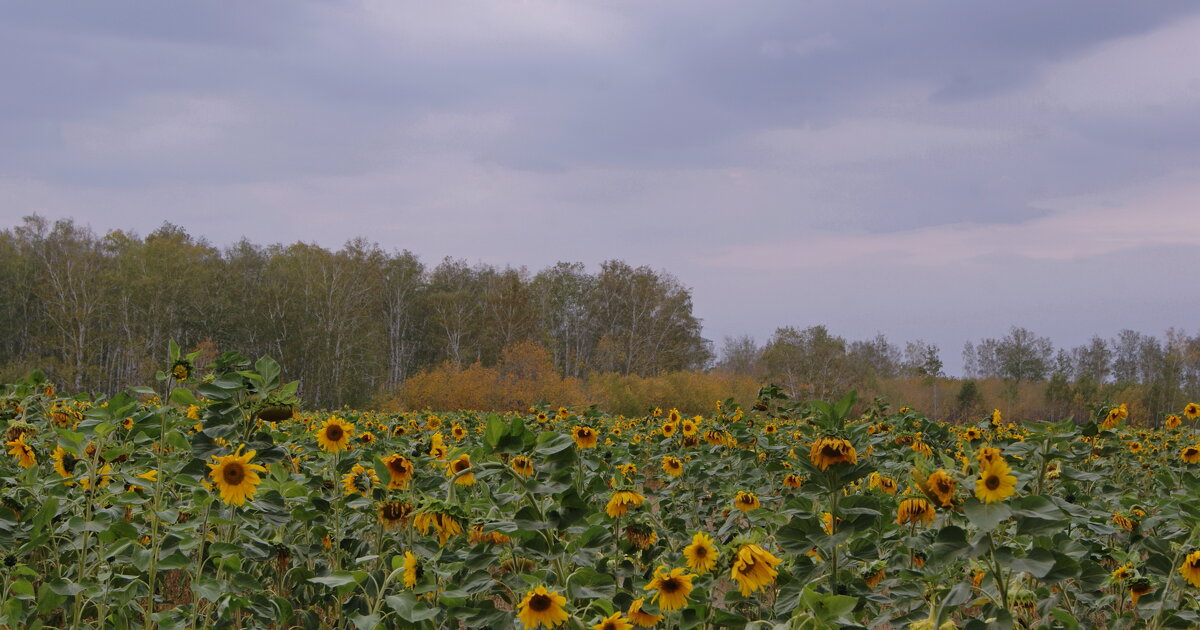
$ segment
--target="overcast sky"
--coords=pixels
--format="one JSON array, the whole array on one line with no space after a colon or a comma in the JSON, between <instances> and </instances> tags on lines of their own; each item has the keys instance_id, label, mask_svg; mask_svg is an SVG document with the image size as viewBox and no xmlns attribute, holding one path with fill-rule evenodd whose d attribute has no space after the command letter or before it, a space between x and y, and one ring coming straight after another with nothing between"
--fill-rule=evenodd
<instances>
[{"instance_id":1,"label":"overcast sky","mask_svg":"<svg viewBox=\"0 0 1200 630\"><path fill-rule=\"evenodd\" d=\"M1172 325L1196 333L1200 323L1200 4L1188 1L870 2L548 1L147 2L5 3L0 15L0 223L11 225L30 213L147 234L167 219L222 246L244 236L261 243L307 241L335 248L356 235L417 254L432 265L445 256L538 269L563 259L595 265L610 257L669 270L692 288L708 339L746 333L763 342L777 326L823 324L847 338L927 339L940 345L951 373L960 369L962 343L1023 325L1066 346L1128 328L1159 334Z\"/></svg>"}]
</instances>

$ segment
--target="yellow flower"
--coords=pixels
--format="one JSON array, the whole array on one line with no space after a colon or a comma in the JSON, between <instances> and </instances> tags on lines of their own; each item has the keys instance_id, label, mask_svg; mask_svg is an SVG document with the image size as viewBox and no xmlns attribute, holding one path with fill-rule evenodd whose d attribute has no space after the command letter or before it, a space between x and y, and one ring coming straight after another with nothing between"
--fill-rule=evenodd
<instances>
[{"instance_id":1,"label":"yellow flower","mask_svg":"<svg viewBox=\"0 0 1200 630\"><path fill-rule=\"evenodd\" d=\"M760 501L754 493L742 491L738 491L734 501L734 506L745 513L760 507Z\"/></svg>"},{"instance_id":2,"label":"yellow flower","mask_svg":"<svg viewBox=\"0 0 1200 630\"><path fill-rule=\"evenodd\" d=\"M703 532L699 532L694 535L691 543L683 549L683 553L686 559L688 567L699 574L705 574L715 566L719 553L715 547L713 539Z\"/></svg>"},{"instance_id":3,"label":"yellow flower","mask_svg":"<svg viewBox=\"0 0 1200 630\"><path fill-rule=\"evenodd\" d=\"M842 463L857 463L857 454L853 446L845 439L829 437L822 437L812 443L810 450L810 460L812 464L822 471L827 470L830 466Z\"/></svg>"},{"instance_id":4,"label":"yellow flower","mask_svg":"<svg viewBox=\"0 0 1200 630\"><path fill-rule=\"evenodd\" d=\"M999 409L994 409L991 420L993 426L1001 426L1002 422L1002 417L1001 413Z\"/></svg>"},{"instance_id":5,"label":"yellow flower","mask_svg":"<svg viewBox=\"0 0 1200 630\"><path fill-rule=\"evenodd\" d=\"M901 525L909 523L922 523L929 524L933 523L936 518L935 508L925 498L910 498L902 501L898 506L896 524Z\"/></svg>"},{"instance_id":6,"label":"yellow flower","mask_svg":"<svg viewBox=\"0 0 1200 630\"><path fill-rule=\"evenodd\" d=\"M221 499L227 504L239 506L244 504L247 499L253 499L261 480L257 473L267 471L263 466L249 463L257 452L252 450L242 454L240 446L235 453L225 456L213 456L215 463L206 464L210 469L209 476L219 491Z\"/></svg>"},{"instance_id":7,"label":"yellow flower","mask_svg":"<svg viewBox=\"0 0 1200 630\"><path fill-rule=\"evenodd\" d=\"M17 463L22 467L27 469L36 466L36 457L33 450L25 441L25 434L21 434L15 440L7 441L6 445L10 447L9 454L13 456Z\"/></svg>"},{"instance_id":8,"label":"yellow flower","mask_svg":"<svg viewBox=\"0 0 1200 630\"><path fill-rule=\"evenodd\" d=\"M414 470L414 466L408 459L398 454L394 454L380 459L389 472L390 476L388 485L388 489L399 490L403 490L407 487L413 476Z\"/></svg>"},{"instance_id":9,"label":"yellow flower","mask_svg":"<svg viewBox=\"0 0 1200 630\"><path fill-rule=\"evenodd\" d=\"M1190 464L1200 463L1200 445L1192 445L1184 448L1182 451L1180 456L1183 461Z\"/></svg>"},{"instance_id":10,"label":"yellow flower","mask_svg":"<svg viewBox=\"0 0 1200 630\"><path fill-rule=\"evenodd\" d=\"M1200 404L1192 402L1186 405L1183 412L1185 417L1190 420L1193 420L1200 417Z\"/></svg>"},{"instance_id":11,"label":"yellow flower","mask_svg":"<svg viewBox=\"0 0 1200 630\"><path fill-rule=\"evenodd\" d=\"M835 526L833 514L829 512L824 512L822 516L822 530L828 535L833 535ZM840 517L837 521L841 521Z\"/></svg>"},{"instance_id":12,"label":"yellow flower","mask_svg":"<svg viewBox=\"0 0 1200 630\"><path fill-rule=\"evenodd\" d=\"M418 560L416 556L410 551L406 551L404 555L404 574L403 578L405 587L410 589L414 587L419 577Z\"/></svg>"},{"instance_id":13,"label":"yellow flower","mask_svg":"<svg viewBox=\"0 0 1200 630\"><path fill-rule=\"evenodd\" d=\"M617 491L610 499L606 507L606 512L609 517L614 518L622 517L627 514L630 507L639 507L645 500L644 496L638 493L630 491Z\"/></svg>"},{"instance_id":14,"label":"yellow flower","mask_svg":"<svg viewBox=\"0 0 1200 630\"><path fill-rule=\"evenodd\" d=\"M664 616L647 613L641 609L645 598L637 598L631 603L627 613L629 620L640 627L652 627L661 622ZM661 410L657 410L657 415L661 415Z\"/></svg>"},{"instance_id":15,"label":"yellow flower","mask_svg":"<svg viewBox=\"0 0 1200 630\"><path fill-rule=\"evenodd\" d=\"M937 498L942 507L949 507L952 505L957 486L957 482L943 469L939 469L929 476L926 480L924 489L932 496Z\"/></svg>"},{"instance_id":16,"label":"yellow flower","mask_svg":"<svg viewBox=\"0 0 1200 630\"><path fill-rule=\"evenodd\" d=\"M873 472L870 477L869 484L869 489L878 489L889 495L894 495L898 489L896 481L892 478L881 475L877 472Z\"/></svg>"},{"instance_id":17,"label":"yellow flower","mask_svg":"<svg viewBox=\"0 0 1200 630\"><path fill-rule=\"evenodd\" d=\"M1179 427L1182 423L1179 415L1172 414L1167 416L1165 420L1165 424L1166 428L1170 429L1174 429Z\"/></svg>"},{"instance_id":18,"label":"yellow flower","mask_svg":"<svg viewBox=\"0 0 1200 630\"><path fill-rule=\"evenodd\" d=\"M539 586L528 592L518 605L518 617L525 628L533 629L542 626L553 628L566 622L570 616L563 607L566 603L566 599L556 591L549 591L543 586Z\"/></svg>"},{"instance_id":19,"label":"yellow flower","mask_svg":"<svg viewBox=\"0 0 1200 630\"><path fill-rule=\"evenodd\" d=\"M53 464L56 472L67 481L65 481L66 485L73 485L74 470L80 459L64 449L60 446L56 446L56 448L52 455Z\"/></svg>"},{"instance_id":20,"label":"yellow flower","mask_svg":"<svg viewBox=\"0 0 1200 630\"><path fill-rule=\"evenodd\" d=\"M449 463L447 467L447 476L455 477L454 484L468 486L475 483L475 477L473 472L468 472L471 468L470 454L465 453Z\"/></svg>"},{"instance_id":21,"label":"yellow flower","mask_svg":"<svg viewBox=\"0 0 1200 630\"><path fill-rule=\"evenodd\" d=\"M737 582L742 595L747 596L773 583L778 573L775 567L782 561L758 545L752 544L746 544L741 547L735 557L731 571L731 578Z\"/></svg>"},{"instance_id":22,"label":"yellow flower","mask_svg":"<svg viewBox=\"0 0 1200 630\"><path fill-rule=\"evenodd\" d=\"M408 519L413 509L411 505L403 502L392 501L380 504L378 512L378 520L385 530L397 529L403 526Z\"/></svg>"},{"instance_id":23,"label":"yellow flower","mask_svg":"<svg viewBox=\"0 0 1200 630\"><path fill-rule=\"evenodd\" d=\"M378 482L377 476L373 468L368 468L359 463L352 465L351 471L343 475L343 486L347 496L357 493L364 496L368 496Z\"/></svg>"},{"instance_id":24,"label":"yellow flower","mask_svg":"<svg viewBox=\"0 0 1200 630\"><path fill-rule=\"evenodd\" d=\"M803 481L799 475L792 473L785 476L783 483L785 487L792 488L799 488L803 485Z\"/></svg>"},{"instance_id":25,"label":"yellow flower","mask_svg":"<svg viewBox=\"0 0 1200 630\"><path fill-rule=\"evenodd\" d=\"M444 440L441 433L440 432L432 434L431 438L431 448L428 455L439 461L445 459L448 453L448 450L444 444Z\"/></svg>"},{"instance_id":26,"label":"yellow flower","mask_svg":"<svg viewBox=\"0 0 1200 630\"><path fill-rule=\"evenodd\" d=\"M647 591L655 590L652 601L656 602L661 610L668 612L682 608L686 606L688 597L693 589L692 580L696 575L686 573L686 569L680 568L674 569L668 573L664 566L659 566L656 570L654 578L643 589Z\"/></svg>"},{"instance_id":27,"label":"yellow flower","mask_svg":"<svg viewBox=\"0 0 1200 630\"><path fill-rule=\"evenodd\" d=\"M1113 581L1123 581L1132 570L1132 566L1130 563L1126 563L1111 572L1110 577Z\"/></svg>"},{"instance_id":28,"label":"yellow flower","mask_svg":"<svg viewBox=\"0 0 1200 630\"><path fill-rule=\"evenodd\" d=\"M598 623L591 627L595 630L631 630L633 627L629 620L624 617L619 610L608 617L604 618Z\"/></svg>"},{"instance_id":29,"label":"yellow flower","mask_svg":"<svg viewBox=\"0 0 1200 630\"><path fill-rule=\"evenodd\" d=\"M678 458L671 456L664 456L662 459L662 469L668 474L673 477L679 477L683 471L683 464Z\"/></svg>"},{"instance_id":30,"label":"yellow flower","mask_svg":"<svg viewBox=\"0 0 1200 630\"><path fill-rule=\"evenodd\" d=\"M1149 581L1145 579L1141 579L1132 583L1129 588L1132 606L1136 607L1141 596L1142 596L1148 593L1152 590Z\"/></svg>"},{"instance_id":31,"label":"yellow flower","mask_svg":"<svg viewBox=\"0 0 1200 630\"><path fill-rule=\"evenodd\" d=\"M338 452L350 449L350 441L354 433L354 426L338 416L330 416L316 433L317 440L321 448L328 452Z\"/></svg>"},{"instance_id":32,"label":"yellow flower","mask_svg":"<svg viewBox=\"0 0 1200 630\"><path fill-rule=\"evenodd\" d=\"M513 470L522 477L528 478L534 474L534 467L531 459L525 456L517 456L512 459L511 464Z\"/></svg>"},{"instance_id":33,"label":"yellow flower","mask_svg":"<svg viewBox=\"0 0 1200 630\"><path fill-rule=\"evenodd\" d=\"M584 426L575 426L572 430L572 437L575 442L578 449L585 449L596 448L598 441L598 436L596 431L592 427Z\"/></svg>"},{"instance_id":34,"label":"yellow flower","mask_svg":"<svg viewBox=\"0 0 1200 630\"><path fill-rule=\"evenodd\" d=\"M1007 464L999 459L995 464L983 467L980 473L980 478L976 480L975 496L986 504L1007 499L1015 492L1016 478Z\"/></svg>"},{"instance_id":35,"label":"yellow flower","mask_svg":"<svg viewBox=\"0 0 1200 630\"><path fill-rule=\"evenodd\" d=\"M1200 587L1200 549L1190 553L1185 559L1183 563L1178 570L1187 582L1193 586Z\"/></svg>"}]
</instances>

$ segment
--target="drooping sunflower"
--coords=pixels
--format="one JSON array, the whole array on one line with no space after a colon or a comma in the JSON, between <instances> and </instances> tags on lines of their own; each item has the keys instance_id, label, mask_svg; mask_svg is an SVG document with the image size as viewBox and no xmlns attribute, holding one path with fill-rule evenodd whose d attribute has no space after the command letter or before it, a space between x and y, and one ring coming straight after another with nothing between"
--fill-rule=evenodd
<instances>
[{"instance_id":1,"label":"drooping sunflower","mask_svg":"<svg viewBox=\"0 0 1200 630\"><path fill-rule=\"evenodd\" d=\"M371 493L378 481L377 476L373 468L368 468L359 463L355 463L349 472L343 475L343 487L347 496L357 493L363 496L367 496Z\"/></svg>"},{"instance_id":2,"label":"drooping sunflower","mask_svg":"<svg viewBox=\"0 0 1200 630\"><path fill-rule=\"evenodd\" d=\"M667 474L673 477L679 477L683 472L683 465L682 461L675 457L671 456L664 456L662 459L662 468Z\"/></svg>"},{"instance_id":3,"label":"drooping sunflower","mask_svg":"<svg viewBox=\"0 0 1200 630\"><path fill-rule=\"evenodd\" d=\"M1148 593L1152 590L1149 580L1142 578L1132 582L1129 587L1129 594L1130 592L1132 606L1136 608L1140 597Z\"/></svg>"},{"instance_id":4,"label":"drooping sunflower","mask_svg":"<svg viewBox=\"0 0 1200 630\"><path fill-rule=\"evenodd\" d=\"M1200 404L1192 402L1186 405L1183 412L1184 415L1187 419L1192 420L1197 419L1200 415Z\"/></svg>"},{"instance_id":5,"label":"drooping sunflower","mask_svg":"<svg viewBox=\"0 0 1200 630\"><path fill-rule=\"evenodd\" d=\"M528 592L518 605L518 617L525 628L533 629L542 626L553 628L566 622L570 616L565 609L566 599L556 591L549 591L543 586L539 586Z\"/></svg>"},{"instance_id":6,"label":"drooping sunflower","mask_svg":"<svg viewBox=\"0 0 1200 630\"><path fill-rule=\"evenodd\" d=\"M931 503L925 499L917 497L903 500L898 506L896 524L901 525L910 523L921 524L930 524L934 522L936 518L936 514L935 509Z\"/></svg>"},{"instance_id":7,"label":"drooping sunflower","mask_svg":"<svg viewBox=\"0 0 1200 630\"><path fill-rule=\"evenodd\" d=\"M784 476L783 485L786 487L795 489L799 488L803 485L803 481L801 477L794 473Z\"/></svg>"},{"instance_id":8,"label":"drooping sunflower","mask_svg":"<svg viewBox=\"0 0 1200 630\"><path fill-rule=\"evenodd\" d=\"M578 449L585 449L596 448L598 441L598 435L594 428L587 426L579 425L572 428L572 437L575 442Z\"/></svg>"},{"instance_id":9,"label":"drooping sunflower","mask_svg":"<svg viewBox=\"0 0 1200 630\"><path fill-rule=\"evenodd\" d=\"M1113 513L1112 522L1127 531L1131 532L1137 527L1138 522L1126 515L1119 513Z\"/></svg>"},{"instance_id":10,"label":"drooping sunflower","mask_svg":"<svg viewBox=\"0 0 1200 630\"><path fill-rule=\"evenodd\" d=\"M439 546L444 546L452 536L462 533L463 529L461 523L451 515L446 513L441 513L435 522L437 530L439 542Z\"/></svg>"},{"instance_id":11,"label":"drooping sunflower","mask_svg":"<svg viewBox=\"0 0 1200 630\"><path fill-rule=\"evenodd\" d=\"M878 570L864 577L864 581L869 588L874 589L884 578L886 574L884 568L879 568Z\"/></svg>"},{"instance_id":12,"label":"drooping sunflower","mask_svg":"<svg viewBox=\"0 0 1200 630\"><path fill-rule=\"evenodd\" d=\"M743 512L748 512L760 508L760 500L754 493L743 491L738 491L734 501L734 506Z\"/></svg>"},{"instance_id":13,"label":"drooping sunflower","mask_svg":"<svg viewBox=\"0 0 1200 630\"><path fill-rule=\"evenodd\" d=\"M447 465L447 476L455 477L454 482L457 485L469 486L475 484L475 477L473 472L469 472L471 468L470 454L464 453Z\"/></svg>"},{"instance_id":14,"label":"drooping sunflower","mask_svg":"<svg viewBox=\"0 0 1200 630\"><path fill-rule=\"evenodd\" d=\"M354 432L354 425L347 422L339 416L330 416L317 431L316 435L318 443L323 450L334 453L349 449Z\"/></svg>"},{"instance_id":15,"label":"drooping sunflower","mask_svg":"<svg viewBox=\"0 0 1200 630\"><path fill-rule=\"evenodd\" d=\"M1181 453L1180 458L1186 463L1193 464L1200 463L1200 445L1191 445L1184 448Z\"/></svg>"},{"instance_id":16,"label":"drooping sunflower","mask_svg":"<svg viewBox=\"0 0 1200 630\"><path fill-rule=\"evenodd\" d=\"M406 551L404 555L404 573L403 578L405 587L410 589L415 586L419 578L419 567L417 557L410 551Z\"/></svg>"},{"instance_id":17,"label":"drooping sunflower","mask_svg":"<svg viewBox=\"0 0 1200 630\"><path fill-rule=\"evenodd\" d=\"M224 456L213 456L215 463L206 464L210 469L209 475L219 492L220 496L224 503L237 506L243 505L247 499L253 499L261 480L257 472L266 472L266 468L260 465L249 463L257 452L252 450L243 454L240 446L233 454Z\"/></svg>"},{"instance_id":18,"label":"drooping sunflower","mask_svg":"<svg viewBox=\"0 0 1200 630\"><path fill-rule=\"evenodd\" d=\"M528 478L534 474L534 467L531 459L525 456L517 456L512 459L511 464L513 470L522 477Z\"/></svg>"},{"instance_id":19,"label":"drooping sunflower","mask_svg":"<svg viewBox=\"0 0 1200 630\"><path fill-rule=\"evenodd\" d=\"M1164 425L1168 429L1175 429L1181 426L1182 422L1180 416L1175 414L1169 414L1165 419Z\"/></svg>"},{"instance_id":20,"label":"drooping sunflower","mask_svg":"<svg viewBox=\"0 0 1200 630\"><path fill-rule=\"evenodd\" d=\"M685 568L677 568L667 572L664 566L660 565L655 572L654 578L643 589L647 591L655 591L652 601L657 603L661 610L668 612L685 607L689 596L693 588L692 579L697 575L687 573Z\"/></svg>"},{"instance_id":21,"label":"drooping sunflower","mask_svg":"<svg viewBox=\"0 0 1200 630\"><path fill-rule=\"evenodd\" d=\"M73 485L74 471L79 461L79 458L62 448L62 446L57 446L55 450L52 454L53 465L55 470L60 476L66 480L66 485Z\"/></svg>"},{"instance_id":22,"label":"drooping sunflower","mask_svg":"<svg viewBox=\"0 0 1200 630\"><path fill-rule=\"evenodd\" d=\"M873 472L869 479L869 489L878 489L889 495L894 495L898 490L897 482L892 478L882 475L877 472Z\"/></svg>"},{"instance_id":23,"label":"drooping sunflower","mask_svg":"<svg viewBox=\"0 0 1200 630\"><path fill-rule=\"evenodd\" d=\"M1007 499L1015 492L1016 478L1007 464L999 459L995 464L983 467L980 473L980 477L976 481L975 494L977 499L986 503L991 503Z\"/></svg>"},{"instance_id":24,"label":"drooping sunflower","mask_svg":"<svg viewBox=\"0 0 1200 630\"><path fill-rule=\"evenodd\" d=\"M429 452L429 456L437 460L444 460L448 453L448 450L444 443L444 439L441 433L440 432L432 434L431 438L431 447Z\"/></svg>"},{"instance_id":25,"label":"drooping sunflower","mask_svg":"<svg viewBox=\"0 0 1200 630\"><path fill-rule=\"evenodd\" d=\"M593 630L631 630L633 626L628 619L627 620L619 610L611 615L603 619L598 623L592 626Z\"/></svg>"},{"instance_id":26,"label":"drooping sunflower","mask_svg":"<svg viewBox=\"0 0 1200 630\"><path fill-rule=\"evenodd\" d=\"M813 442L810 449L810 462L819 469L825 471L831 466L843 463L857 464L857 455L856 451L849 441L841 438L827 437L822 437Z\"/></svg>"},{"instance_id":27,"label":"drooping sunflower","mask_svg":"<svg viewBox=\"0 0 1200 630\"><path fill-rule=\"evenodd\" d=\"M926 479L925 488L930 495L936 498L942 507L951 507L957 488L957 482L943 469L938 469Z\"/></svg>"},{"instance_id":28,"label":"drooping sunflower","mask_svg":"<svg viewBox=\"0 0 1200 630\"><path fill-rule=\"evenodd\" d=\"M720 552L715 548L713 539L703 532L699 532L694 535L691 543L683 549L683 553L686 559L687 567L701 575L708 572L714 567Z\"/></svg>"},{"instance_id":29,"label":"drooping sunflower","mask_svg":"<svg viewBox=\"0 0 1200 630\"><path fill-rule=\"evenodd\" d=\"M663 615L653 614L647 613L641 609L645 598L636 598L630 605L627 614L630 621L640 627L652 627L661 622L664 617ZM662 410L659 410L660 415Z\"/></svg>"},{"instance_id":30,"label":"drooping sunflower","mask_svg":"<svg viewBox=\"0 0 1200 630\"><path fill-rule=\"evenodd\" d=\"M381 461L385 466L389 472L389 476L388 489L398 490L402 490L406 488L413 477L414 471L414 465L404 456L397 454L393 454L381 459Z\"/></svg>"},{"instance_id":31,"label":"drooping sunflower","mask_svg":"<svg viewBox=\"0 0 1200 630\"><path fill-rule=\"evenodd\" d=\"M1193 586L1200 587L1200 550L1196 550L1187 555L1183 563L1178 569L1180 573L1187 582Z\"/></svg>"},{"instance_id":32,"label":"drooping sunflower","mask_svg":"<svg viewBox=\"0 0 1200 630\"><path fill-rule=\"evenodd\" d=\"M638 507L645 501L645 497L638 493L630 491L617 491L612 496L606 506L606 512L609 517L614 518L622 517L627 514L630 507Z\"/></svg>"},{"instance_id":33,"label":"drooping sunflower","mask_svg":"<svg viewBox=\"0 0 1200 630\"><path fill-rule=\"evenodd\" d=\"M988 466L993 464L997 461L1003 461L1001 453L999 449L992 447L985 447L980 449L977 455L977 458L981 466Z\"/></svg>"},{"instance_id":34,"label":"drooping sunflower","mask_svg":"<svg viewBox=\"0 0 1200 630\"><path fill-rule=\"evenodd\" d=\"M746 544L741 547L735 557L731 570L731 578L737 582L742 595L746 596L773 583L779 572L774 568L782 561L757 544Z\"/></svg>"},{"instance_id":35,"label":"drooping sunflower","mask_svg":"<svg viewBox=\"0 0 1200 630\"><path fill-rule=\"evenodd\" d=\"M6 446L10 447L9 454L13 456L17 463L22 467L28 469L37 465L36 456L31 446L25 442L25 434L23 433L15 439L6 442Z\"/></svg>"},{"instance_id":36,"label":"drooping sunflower","mask_svg":"<svg viewBox=\"0 0 1200 630\"><path fill-rule=\"evenodd\" d=\"M378 511L378 521L382 525L384 530L391 530L400 528L408 521L413 509L412 505L404 502L396 501L380 503Z\"/></svg>"}]
</instances>

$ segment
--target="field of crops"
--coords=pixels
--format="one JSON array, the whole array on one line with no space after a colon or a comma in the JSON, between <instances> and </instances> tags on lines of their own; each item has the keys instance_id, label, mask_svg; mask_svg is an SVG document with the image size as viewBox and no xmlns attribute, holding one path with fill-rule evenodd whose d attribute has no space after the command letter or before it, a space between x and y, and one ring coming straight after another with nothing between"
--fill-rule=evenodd
<instances>
[{"instance_id":1,"label":"field of crops","mask_svg":"<svg viewBox=\"0 0 1200 630\"><path fill-rule=\"evenodd\" d=\"M668 408L630 417L548 406L521 413L306 411L296 408L295 383L281 383L279 365L227 353L201 372L173 347L173 360L155 386L104 399L61 393L37 374L4 389L0 405L7 455L0 464L0 546L3 556L0 627L481 628L945 628L1191 628L1200 624L1200 460L1194 404L1165 419L1128 418L1121 404L1098 404L1093 417L1031 426L995 414L954 427L881 401L793 402L769 387L745 409L725 400L704 416L682 417Z\"/></svg>"}]
</instances>

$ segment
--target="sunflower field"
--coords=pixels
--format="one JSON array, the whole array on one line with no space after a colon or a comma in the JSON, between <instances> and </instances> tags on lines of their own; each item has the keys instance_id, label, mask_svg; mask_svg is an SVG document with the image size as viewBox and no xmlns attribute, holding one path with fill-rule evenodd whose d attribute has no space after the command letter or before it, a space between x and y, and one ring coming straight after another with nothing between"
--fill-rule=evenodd
<instances>
[{"instance_id":1,"label":"sunflower field","mask_svg":"<svg viewBox=\"0 0 1200 630\"><path fill-rule=\"evenodd\" d=\"M685 417L668 408L626 418L587 408L536 407L522 413L305 411L275 361L225 353L201 371L175 345L157 383L108 398L58 392L39 372L0 390L6 449L0 468L0 628L596 628L742 628L760 630L839 628L1194 628L1200 624L1200 439L1195 425L1200 406L1189 405L1154 429L1136 427L1120 404L1096 404L1092 417L1047 424L1014 424L996 412L969 425L950 425L877 401L799 402L767 386L750 408L721 400L708 415Z\"/></svg>"}]
</instances>

